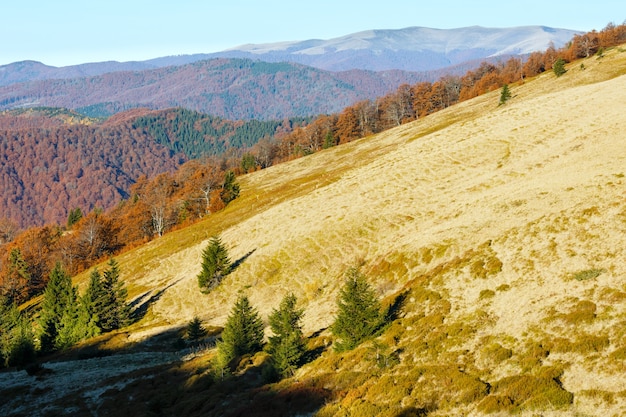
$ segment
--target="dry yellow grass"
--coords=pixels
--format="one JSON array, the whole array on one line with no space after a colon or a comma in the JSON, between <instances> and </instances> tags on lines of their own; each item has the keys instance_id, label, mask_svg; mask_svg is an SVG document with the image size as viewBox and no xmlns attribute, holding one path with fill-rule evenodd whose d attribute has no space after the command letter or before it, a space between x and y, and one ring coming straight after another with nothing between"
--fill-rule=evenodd
<instances>
[{"instance_id":1,"label":"dry yellow grass","mask_svg":"<svg viewBox=\"0 0 626 417\"><path fill-rule=\"evenodd\" d=\"M287 292L295 292L305 308L304 331L310 333L327 327L333 320L336 295L346 268L360 262L383 297L417 280L443 296L450 305L447 323L475 320L474 329L456 343L456 348L478 353L484 340L491 340L512 351L512 357L500 362L458 359L462 367L491 363L491 368L475 370L491 382L522 372L524 344L562 337L573 341L582 334L607 335L611 344L598 352L555 352L540 360L545 365L563 365L562 386L576 398L570 408L544 415L612 415L626 412L626 399L622 394L607 402L590 390L612 393L626 391L623 361L616 363L610 353L626 345L626 330L614 330L626 322L626 301L615 294L626 292L626 137L624 133L626 94L626 53L615 47L599 60L595 56L585 61L585 70L573 63L567 74L557 79L551 72L511 89L514 98L500 108L496 91L399 128L240 178L242 195L222 212L189 229L175 232L118 258L133 296L148 297L162 291L144 320L132 327L130 341L183 325L197 315L209 325L222 326L238 292L245 290L265 318ZM218 288L206 296L198 290L196 279L204 246L213 233L220 233L233 260L246 259ZM557 319L570 312L574 300L588 300L597 304L596 316L578 326ZM408 354L419 335L404 328L401 343ZM602 272L589 279L574 279L575 274L589 270ZM422 307L408 301L407 314ZM456 411L476 415L475 408L460 408Z\"/></svg>"}]
</instances>

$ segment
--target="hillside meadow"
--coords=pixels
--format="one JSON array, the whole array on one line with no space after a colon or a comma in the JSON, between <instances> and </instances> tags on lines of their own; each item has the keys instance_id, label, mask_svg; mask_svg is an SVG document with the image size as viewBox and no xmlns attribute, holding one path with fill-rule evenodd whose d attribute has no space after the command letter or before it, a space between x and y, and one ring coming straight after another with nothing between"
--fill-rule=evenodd
<instances>
[{"instance_id":1,"label":"hillside meadow","mask_svg":"<svg viewBox=\"0 0 626 417\"><path fill-rule=\"evenodd\" d=\"M212 382L207 365L214 352L210 343L186 356L107 377L97 391L62 393L51 400L52 407L69 402L77 414L96 408L99 415L156 415L479 416L483 415L614 416L626 414L626 262L626 139L624 135L626 92L626 48L613 48L598 56L570 64L561 78L549 72L511 87L512 98L501 107L497 90L392 130L240 177L241 197L202 222L164 236L117 258L135 307L143 313L132 327L80 345L77 352L98 349L126 352L168 350L185 325L197 315L209 329L220 330L239 292L245 292L264 318L292 291L305 309L304 326L311 351L310 359L293 377L268 385L259 376L263 353L243 361L233 381ZM398 314L381 335L344 354L333 351L330 331L345 270L359 265L386 306L395 305ZM238 267L210 294L200 293L196 279L207 240L218 233ZM28 400L36 384L25 379L12 392ZM84 288L88 274L75 279Z\"/></svg>"}]
</instances>

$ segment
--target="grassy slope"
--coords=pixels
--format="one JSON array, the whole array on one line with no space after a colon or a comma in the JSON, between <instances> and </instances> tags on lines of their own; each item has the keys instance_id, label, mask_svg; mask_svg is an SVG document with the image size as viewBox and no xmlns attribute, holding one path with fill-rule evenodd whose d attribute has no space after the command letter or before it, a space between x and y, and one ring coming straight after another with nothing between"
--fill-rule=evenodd
<instances>
[{"instance_id":1,"label":"grassy slope","mask_svg":"<svg viewBox=\"0 0 626 417\"><path fill-rule=\"evenodd\" d=\"M383 298L407 294L400 318L379 339L400 356L400 364L378 371L368 361L368 344L342 357L329 350L297 372L299 383L330 393L319 415L341 415L341 408L358 415L427 411L433 415L544 410L553 415L626 413L626 382L623 377L626 340L626 268L623 249L626 245L626 142L624 135L626 92L626 53L614 48L600 60L595 57L574 65L558 80L549 72L512 89L513 99L499 108L497 91L396 129L243 177L241 197L220 213L199 224L167 235L118 259L132 296L151 306L144 319L131 328L128 341L136 341L183 325L196 314L209 325L222 325L239 290L245 290L265 318L287 292L294 291L305 306L305 332L323 330L332 322L337 292L346 268L360 263ZM200 294L195 279L206 240L219 232L233 259L244 261L211 295ZM322 332L318 343L328 342L328 332ZM290 380L273 388L286 390Z\"/></svg>"}]
</instances>

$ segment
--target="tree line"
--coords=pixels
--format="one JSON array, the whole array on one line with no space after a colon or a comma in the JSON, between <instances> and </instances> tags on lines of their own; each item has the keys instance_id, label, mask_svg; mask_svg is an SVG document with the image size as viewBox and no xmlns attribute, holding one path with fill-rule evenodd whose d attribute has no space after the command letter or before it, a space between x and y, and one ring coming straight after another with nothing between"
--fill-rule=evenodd
<instances>
[{"instance_id":1,"label":"tree line","mask_svg":"<svg viewBox=\"0 0 626 417\"><path fill-rule=\"evenodd\" d=\"M626 24L618 25L610 23L601 32L594 31L574 36L572 40L562 48L557 49L551 44L545 51L532 53L525 59L511 58L504 62L494 64L486 62L462 76L445 75L435 82L421 82L413 85L403 84L396 91L374 100L364 100L347 107L338 114L318 116L307 125L295 128L291 133L269 140L262 140L250 148L248 153L242 159L242 171L251 171L310 154L329 147L345 143L413 121L458 103L501 88L506 85L522 82L526 79L553 69L555 64L562 65L580 58L585 58L626 42Z\"/></svg>"}]
</instances>

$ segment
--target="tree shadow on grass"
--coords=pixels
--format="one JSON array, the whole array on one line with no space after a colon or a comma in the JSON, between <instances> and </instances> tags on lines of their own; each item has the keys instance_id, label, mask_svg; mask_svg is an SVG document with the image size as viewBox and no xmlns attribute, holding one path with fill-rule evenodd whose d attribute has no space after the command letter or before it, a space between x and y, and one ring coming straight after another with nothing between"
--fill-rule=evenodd
<instances>
[{"instance_id":1,"label":"tree shadow on grass","mask_svg":"<svg viewBox=\"0 0 626 417\"><path fill-rule=\"evenodd\" d=\"M401 310L404 306L406 299L408 296L409 291L407 290L397 295L393 302L388 308L385 314L385 323L389 323L397 319Z\"/></svg>"},{"instance_id":2,"label":"tree shadow on grass","mask_svg":"<svg viewBox=\"0 0 626 417\"><path fill-rule=\"evenodd\" d=\"M250 251L243 256L232 263L231 262L230 272L232 272L238 268L244 261L256 251L256 249L254 249Z\"/></svg>"},{"instance_id":3,"label":"tree shadow on grass","mask_svg":"<svg viewBox=\"0 0 626 417\"><path fill-rule=\"evenodd\" d=\"M157 291L151 290L147 291L143 294L139 296L129 303L131 309L130 322L135 323L139 321L144 318L150 306L159 300L166 291L175 285L182 280L182 278Z\"/></svg>"},{"instance_id":4,"label":"tree shadow on grass","mask_svg":"<svg viewBox=\"0 0 626 417\"><path fill-rule=\"evenodd\" d=\"M114 415L120 417L142 415L153 416L171 416L178 415L191 416L256 417L284 417L298 415L312 415L324 405L331 397L330 391L302 382L294 382L287 385L266 383L263 377L263 368L266 364L257 356L249 360L255 364L249 366L233 375L223 379L215 377L205 365L191 374L178 365L139 371L126 377L131 382L120 388L106 390L100 397L99 415L104 416Z\"/></svg>"}]
</instances>

